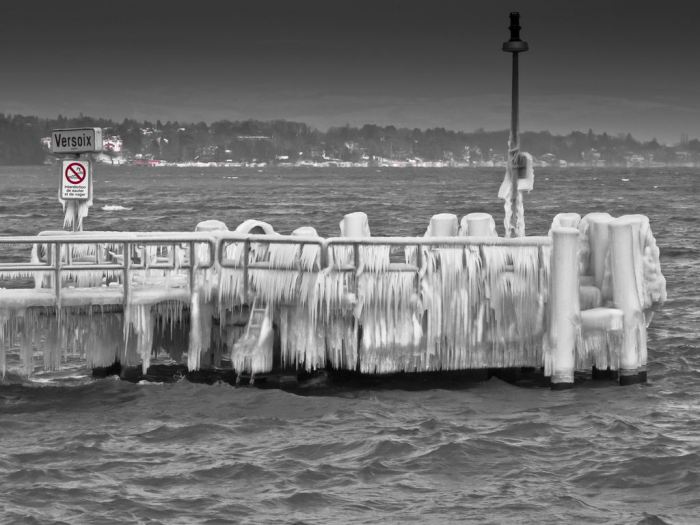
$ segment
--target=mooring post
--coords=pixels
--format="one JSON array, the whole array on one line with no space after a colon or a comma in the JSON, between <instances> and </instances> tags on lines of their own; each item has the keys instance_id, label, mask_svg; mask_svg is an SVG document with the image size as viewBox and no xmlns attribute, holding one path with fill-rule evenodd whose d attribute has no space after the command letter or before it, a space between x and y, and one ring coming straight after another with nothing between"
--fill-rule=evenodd
<instances>
[{"instance_id":1,"label":"mooring post","mask_svg":"<svg viewBox=\"0 0 700 525\"><path fill-rule=\"evenodd\" d=\"M520 39L520 35L519 12L510 12L510 40L503 44L502 51L512 53L512 98L511 125L509 141L509 154L508 167L511 187L510 198L511 220L506 226L505 237L513 237L517 235L518 213L517 207L518 189L518 179L521 171L525 169L521 162L519 151L519 67L518 59L520 53L529 50L528 44Z\"/></svg>"},{"instance_id":2,"label":"mooring post","mask_svg":"<svg viewBox=\"0 0 700 525\"><path fill-rule=\"evenodd\" d=\"M574 382L575 352L578 319L580 314L579 305L578 252L579 233L576 228L564 227L559 227L552 230L552 238L553 242L551 260L550 294L551 316L550 328L548 336L550 348L551 370L551 384L554 389L572 388Z\"/></svg>"},{"instance_id":3,"label":"mooring post","mask_svg":"<svg viewBox=\"0 0 700 525\"><path fill-rule=\"evenodd\" d=\"M463 225L466 226L465 231L466 235L470 236L489 237L493 235L494 227L494 221L491 215L487 213L475 212L466 215L462 220Z\"/></svg>"},{"instance_id":4,"label":"mooring post","mask_svg":"<svg viewBox=\"0 0 700 525\"><path fill-rule=\"evenodd\" d=\"M621 385L645 382L647 353L646 342L646 325L639 293L640 281L640 268L642 253L639 240L640 223L635 216L616 218L609 223L610 233L610 256L612 275L612 293L614 306L623 311L623 338L619 361L619 381Z\"/></svg>"},{"instance_id":5,"label":"mooring post","mask_svg":"<svg viewBox=\"0 0 700 525\"><path fill-rule=\"evenodd\" d=\"M609 224L613 219L611 215L607 213L594 212L586 215L585 219L588 224L588 235L590 250L590 266L589 273L593 278L594 285L600 289L603 302L612 299L612 293L609 282L606 278L606 266L608 265L610 245L610 231Z\"/></svg>"}]
</instances>

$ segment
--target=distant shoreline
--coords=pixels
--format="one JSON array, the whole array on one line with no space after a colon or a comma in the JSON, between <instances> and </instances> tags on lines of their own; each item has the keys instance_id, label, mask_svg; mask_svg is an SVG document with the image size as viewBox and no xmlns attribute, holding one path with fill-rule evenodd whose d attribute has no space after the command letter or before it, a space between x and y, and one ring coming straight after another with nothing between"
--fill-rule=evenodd
<instances>
[{"instance_id":1,"label":"distant shoreline","mask_svg":"<svg viewBox=\"0 0 700 525\"><path fill-rule=\"evenodd\" d=\"M506 167L505 163L480 163L476 164L437 162L414 163L399 161L375 164L342 162L316 163L305 162L301 163L267 163L201 162L181 162L177 163L161 161L154 161L150 163L115 163L97 162L96 165L100 167L105 166L117 168L141 168L158 169L167 168L186 169L190 168L209 169L262 169L266 168L285 169L405 169L485 169L504 170ZM655 163L648 165L633 164L597 165L582 163L570 163L555 165L536 163L534 169L591 169L596 170L615 169L646 169L679 168L689 169L700 168L700 164L677 164ZM39 166L43 164L34 164L30 165L1 165L5 167L20 167ZM52 166L57 165L57 161L43 166Z\"/></svg>"}]
</instances>

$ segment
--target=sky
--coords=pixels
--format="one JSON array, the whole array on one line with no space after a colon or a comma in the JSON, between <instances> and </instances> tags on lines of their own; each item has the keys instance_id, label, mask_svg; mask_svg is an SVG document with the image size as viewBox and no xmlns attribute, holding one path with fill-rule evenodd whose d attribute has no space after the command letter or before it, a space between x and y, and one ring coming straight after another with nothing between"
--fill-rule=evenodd
<instances>
[{"instance_id":1,"label":"sky","mask_svg":"<svg viewBox=\"0 0 700 525\"><path fill-rule=\"evenodd\" d=\"M305 122L318 128L369 123L423 128L436 127L467 131L507 129L510 123L510 88L511 56L501 51L501 44L508 39L509 11L521 12L522 37L531 49L520 56L521 129L567 133L574 130L633 134L637 139L677 143L683 134L700 138L700 48L697 35L700 2L674 0L654 1L449 0L374 0L198 1L116 0L111 2L7 0L0 18L0 112L54 117L60 114L186 122L253 119L284 119Z\"/></svg>"}]
</instances>

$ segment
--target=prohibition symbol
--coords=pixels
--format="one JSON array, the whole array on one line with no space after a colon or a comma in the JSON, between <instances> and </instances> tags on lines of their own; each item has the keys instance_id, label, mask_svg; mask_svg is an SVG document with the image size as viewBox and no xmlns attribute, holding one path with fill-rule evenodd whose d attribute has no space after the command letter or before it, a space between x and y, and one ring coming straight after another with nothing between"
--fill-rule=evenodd
<instances>
[{"instance_id":1,"label":"prohibition symbol","mask_svg":"<svg viewBox=\"0 0 700 525\"><path fill-rule=\"evenodd\" d=\"M77 185L83 182L87 175L87 171L84 165L80 163L75 162L68 164L64 171L64 175L66 180L71 184Z\"/></svg>"},{"instance_id":2,"label":"prohibition symbol","mask_svg":"<svg viewBox=\"0 0 700 525\"><path fill-rule=\"evenodd\" d=\"M62 164L61 181L61 199L81 199L86 200L90 198L90 176L91 166L88 161L76 160L64 160Z\"/></svg>"}]
</instances>

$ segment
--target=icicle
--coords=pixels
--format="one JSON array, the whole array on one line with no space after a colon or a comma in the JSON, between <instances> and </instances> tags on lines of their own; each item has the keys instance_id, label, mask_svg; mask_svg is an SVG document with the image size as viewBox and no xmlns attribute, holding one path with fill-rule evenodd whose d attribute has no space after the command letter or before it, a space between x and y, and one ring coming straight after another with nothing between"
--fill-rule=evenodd
<instances>
[{"instance_id":1,"label":"icicle","mask_svg":"<svg viewBox=\"0 0 700 525\"><path fill-rule=\"evenodd\" d=\"M255 269L250 271L251 281L254 292L257 298L261 299L264 304L276 305L280 303L288 304L296 302L298 295L298 282L300 278L300 273L296 270L269 270Z\"/></svg>"},{"instance_id":2,"label":"icicle","mask_svg":"<svg viewBox=\"0 0 700 525\"><path fill-rule=\"evenodd\" d=\"M418 323L419 332L416 334L415 315L415 274L408 272L389 271L377 274L367 273L362 275L359 283L360 293L364 303L360 319L363 328L361 372L382 373L415 370L420 367L419 361L420 357L418 346L423 333Z\"/></svg>"},{"instance_id":3,"label":"icicle","mask_svg":"<svg viewBox=\"0 0 700 525\"><path fill-rule=\"evenodd\" d=\"M511 203L512 193L511 173L512 169L512 163L509 158L506 168L506 172L498 193L498 198L503 199L504 201L504 230L506 233L506 237L509 237L512 229L512 214L513 212ZM509 150L510 148L510 140L509 142Z\"/></svg>"},{"instance_id":4,"label":"icicle","mask_svg":"<svg viewBox=\"0 0 700 525\"><path fill-rule=\"evenodd\" d=\"M271 268L280 269L298 269L299 266L300 244L283 244L271 243L269 246L269 262Z\"/></svg>"},{"instance_id":5,"label":"icicle","mask_svg":"<svg viewBox=\"0 0 700 525\"><path fill-rule=\"evenodd\" d=\"M246 298L243 297L244 293L244 275L243 270L231 268L222 268L220 273L218 301L221 309L231 308L245 304Z\"/></svg>"},{"instance_id":6,"label":"icicle","mask_svg":"<svg viewBox=\"0 0 700 525\"><path fill-rule=\"evenodd\" d=\"M283 366L303 366L305 370L313 370L325 367L326 361L326 351L324 326L312 323L307 309L300 306L286 308L282 307L280 316L281 326L282 360Z\"/></svg>"},{"instance_id":7,"label":"icicle","mask_svg":"<svg viewBox=\"0 0 700 525\"><path fill-rule=\"evenodd\" d=\"M123 333L124 315L117 313L102 313L98 316L90 315L89 334L86 356L88 367L104 367L112 365L119 358L120 350L124 348L124 338Z\"/></svg>"},{"instance_id":8,"label":"icicle","mask_svg":"<svg viewBox=\"0 0 700 525\"><path fill-rule=\"evenodd\" d=\"M59 187L58 196L59 201L63 207L64 213L64 228L76 230L82 230L83 226L83 219L88 216L89 209L93 204L93 191L92 187L94 178L90 177L89 182L90 186L89 191L89 197L87 200L81 199L73 199L65 200L61 198L61 191Z\"/></svg>"},{"instance_id":9,"label":"icicle","mask_svg":"<svg viewBox=\"0 0 700 525\"><path fill-rule=\"evenodd\" d=\"M660 257L660 252L649 224L648 218L642 216L643 218L640 230L640 244L643 250L642 261L643 300L642 304L645 309L651 308L655 304L662 304L667 300L666 281L661 272Z\"/></svg>"},{"instance_id":10,"label":"icicle","mask_svg":"<svg viewBox=\"0 0 700 525\"><path fill-rule=\"evenodd\" d=\"M514 148L510 138L508 142L509 154L509 158L507 163L505 176L498 193L498 198L504 199L504 225L507 238L511 236L511 230L515 232L516 236L520 237L525 235L525 228L523 204L523 198L522 193L525 191L529 192L533 189L534 183L533 157L527 153L518 151L517 144ZM512 171L517 166L518 168L525 167L524 177L518 177L516 187L517 193L515 207L516 205L517 220L516 224L512 225L512 215L513 211L511 205L513 186L511 179ZM520 171L517 175L521 175Z\"/></svg>"},{"instance_id":11,"label":"icicle","mask_svg":"<svg viewBox=\"0 0 700 525\"><path fill-rule=\"evenodd\" d=\"M150 305L136 304L131 304L125 306L124 317L124 329L125 343L127 346L130 336L135 338L136 342L135 352L142 364L142 372L146 374L150 364L153 343L154 323Z\"/></svg>"},{"instance_id":12,"label":"icicle","mask_svg":"<svg viewBox=\"0 0 700 525\"><path fill-rule=\"evenodd\" d=\"M544 301L541 292L543 287L540 281L542 277L541 263L537 247L507 247L485 246L482 251L484 255L484 266L487 272L487 280L490 297L490 303L494 317L494 322L491 326L491 339L494 345L494 363L490 366L528 366L539 361L540 346L539 341L543 331Z\"/></svg>"}]
</instances>

